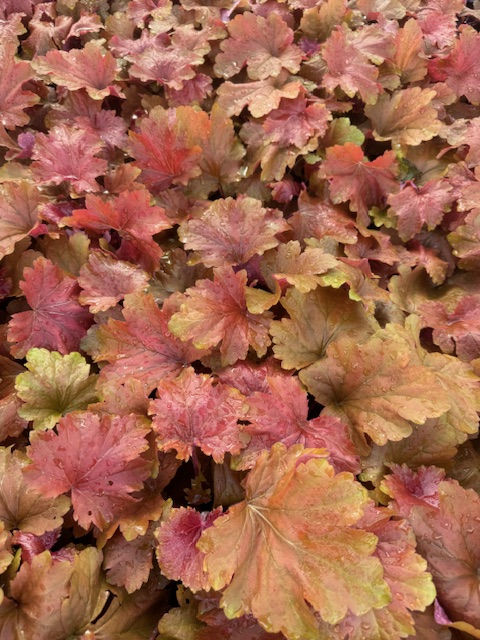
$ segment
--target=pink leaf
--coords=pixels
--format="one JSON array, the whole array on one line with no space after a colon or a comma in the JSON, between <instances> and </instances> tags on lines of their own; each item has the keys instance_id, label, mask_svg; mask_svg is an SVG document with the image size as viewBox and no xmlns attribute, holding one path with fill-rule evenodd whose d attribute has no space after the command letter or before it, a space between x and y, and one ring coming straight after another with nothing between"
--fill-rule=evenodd
<instances>
[{"instance_id":1,"label":"pink leaf","mask_svg":"<svg viewBox=\"0 0 480 640\"><path fill-rule=\"evenodd\" d=\"M88 305L92 313L106 310L114 306L128 294L143 290L147 287L148 277L146 273L138 267L127 262L117 260L106 253L96 251L90 253L89 262L81 267L78 283L82 289L79 300L82 305Z\"/></svg>"},{"instance_id":2,"label":"pink leaf","mask_svg":"<svg viewBox=\"0 0 480 640\"><path fill-rule=\"evenodd\" d=\"M460 36L456 39L452 50L448 56L443 58L434 58L430 61L429 70L430 74L434 80L443 81L454 91L458 98L464 96L473 104L477 106L480 102L480 86L478 82L480 71L480 36L472 26L462 25L460 29Z\"/></svg>"},{"instance_id":3,"label":"pink leaf","mask_svg":"<svg viewBox=\"0 0 480 640\"><path fill-rule=\"evenodd\" d=\"M358 93L363 101L367 104L374 104L382 88L377 81L379 73L377 67L370 63L368 59L354 43L348 41L346 28L337 28L330 36L323 46L322 55L327 67L322 83L324 87L332 91L339 86L351 99Z\"/></svg>"},{"instance_id":4,"label":"pink leaf","mask_svg":"<svg viewBox=\"0 0 480 640\"><path fill-rule=\"evenodd\" d=\"M150 403L149 414L153 416L153 428L158 435L157 440L160 449L164 451L176 449L178 458L185 460L190 458L195 447L199 447L206 455L211 455L217 463L221 463L226 452L237 454L245 443L238 423L245 415L246 408L243 403L243 396L234 388L218 383L214 385L214 380L209 375L197 375L192 368L187 368L176 378L171 380L165 379L159 382L157 390L157 399Z\"/></svg>"},{"instance_id":5,"label":"pink leaf","mask_svg":"<svg viewBox=\"0 0 480 640\"><path fill-rule=\"evenodd\" d=\"M95 178L105 173L108 165L107 161L96 157L102 146L98 136L85 129L61 125L51 130L48 135L38 132L32 155L34 162L32 166L35 179L41 184L51 184L58 185L64 181L68 181L76 193L98 191L100 187Z\"/></svg>"},{"instance_id":6,"label":"pink leaf","mask_svg":"<svg viewBox=\"0 0 480 640\"><path fill-rule=\"evenodd\" d=\"M206 280L199 280L196 285L185 292L184 300L179 312L175 313L169 323L169 329L183 340L192 340L194 346L200 349L213 347L221 343L220 350L224 366L246 358L249 346L253 347L259 356L264 355L269 344L268 329L271 313L267 311L261 314L251 313L247 307L247 272L243 270L236 273L229 267L220 267L215 270L214 281Z\"/></svg>"},{"instance_id":7,"label":"pink leaf","mask_svg":"<svg viewBox=\"0 0 480 640\"><path fill-rule=\"evenodd\" d=\"M80 341L93 321L91 314L78 303L79 288L76 279L69 277L49 260L42 257L35 260L32 268L24 269L24 280L19 284L32 310L13 314L8 330L8 340L15 343L11 348L12 355L21 359L31 347L40 347L58 351L63 354L78 350Z\"/></svg>"},{"instance_id":8,"label":"pink leaf","mask_svg":"<svg viewBox=\"0 0 480 640\"><path fill-rule=\"evenodd\" d=\"M149 448L145 437L149 430L146 419L135 415L121 417L109 415L98 416L90 412L74 412L62 418L57 427L58 435L54 431L38 432L28 450L28 455L32 462L24 472L28 483L46 497L55 497L70 491L74 512L74 517L83 528L88 529L92 523L102 529L112 520L122 507L134 502L134 498L129 494L142 488L142 483L150 474L150 462L139 455Z\"/></svg>"},{"instance_id":9,"label":"pink leaf","mask_svg":"<svg viewBox=\"0 0 480 640\"><path fill-rule=\"evenodd\" d=\"M22 89L23 85L34 76L29 63L25 61L16 61L15 57L17 46L14 41L2 42L0 46L0 67L2 70L0 81L0 122L5 128L10 129L28 124L30 117L24 113L24 109L31 107L40 101L40 97L33 92Z\"/></svg>"},{"instance_id":10,"label":"pink leaf","mask_svg":"<svg viewBox=\"0 0 480 640\"><path fill-rule=\"evenodd\" d=\"M123 96L112 84L116 76L116 61L112 54L104 49L98 41L93 40L86 43L83 49L73 49L69 51L49 51L44 58L37 57L31 64L39 74L50 76L51 81L67 88L71 91L86 89L88 95L97 100L101 100L111 94Z\"/></svg>"},{"instance_id":11,"label":"pink leaf","mask_svg":"<svg viewBox=\"0 0 480 640\"><path fill-rule=\"evenodd\" d=\"M242 67L246 65L249 78L253 80L262 80L279 75L282 69L286 69L292 73L296 73L299 69L302 58L302 52L293 42L294 35L292 31L278 14L274 12L270 12L267 19L248 12L236 16L228 25L229 37L220 44L222 51L216 58L215 71L216 75L225 78L229 78L241 71Z\"/></svg>"},{"instance_id":12,"label":"pink leaf","mask_svg":"<svg viewBox=\"0 0 480 640\"><path fill-rule=\"evenodd\" d=\"M308 399L297 378L283 375L274 375L267 378L268 392L255 392L247 399L248 411L246 418L251 424L246 425L244 430L251 435L251 440L241 457L247 462L247 466L252 466L254 459L261 451L268 450L278 441L289 447L295 444L301 444L307 448L326 448L329 452L329 460L337 472L348 471L356 474L360 471L359 460L345 425L334 417L322 416L308 421Z\"/></svg>"},{"instance_id":13,"label":"pink leaf","mask_svg":"<svg viewBox=\"0 0 480 640\"><path fill-rule=\"evenodd\" d=\"M205 554L196 548L196 544L204 530L210 527L213 523L222 513L222 509L218 507L215 511L201 513L193 509L180 507L182 508L172 510L168 520L163 522L156 533L157 543L157 559L163 574L171 580L181 580L183 584L194 592L209 588L209 582L207 574L203 571L203 562Z\"/></svg>"},{"instance_id":14,"label":"pink leaf","mask_svg":"<svg viewBox=\"0 0 480 640\"><path fill-rule=\"evenodd\" d=\"M329 180L332 199L334 203L350 201L350 209L357 212L358 221L367 226L371 223L367 211L373 206L383 207L388 195L398 190L398 184L396 180L396 159L393 151L388 151L371 162L366 159L361 148L353 143L348 142L344 145L337 145L327 149L327 156L320 169L320 176Z\"/></svg>"},{"instance_id":15,"label":"pink leaf","mask_svg":"<svg viewBox=\"0 0 480 640\"><path fill-rule=\"evenodd\" d=\"M236 200L229 198L217 200L198 216L180 225L179 236L186 249L195 251L194 262L201 262L208 267L219 267L229 265L239 265L245 263L255 254L261 255L267 250L277 246L279 242L275 235L290 228L279 210L262 208L260 201L240 194Z\"/></svg>"},{"instance_id":16,"label":"pink leaf","mask_svg":"<svg viewBox=\"0 0 480 640\"><path fill-rule=\"evenodd\" d=\"M390 505L398 515L405 517L409 516L412 508L418 505L434 509L438 508L439 504L438 488L445 476L444 470L433 466L426 467L422 466L415 472L408 468L406 464L401 465L389 464L393 474L388 475L383 479L381 487L383 492L390 496L393 500Z\"/></svg>"},{"instance_id":17,"label":"pink leaf","mask_svg":"<svg viewBox=\"0 0 480 640\"><path fill-rule=\"evenodd\" d=\"M419 188L412 184L406 185L399 193L388 196L388 203L391 207L393 213L398 219L398 229L400 237L405 241L412 239L421 230L424 224L430 230L434 229L442 220L445 212L453 201L452 188L447 182L431 180Z\"/></svg>"},{"instance_id":18,"label":"pink leaf","mask_svg":"<svg viewBox=\"0 0 480 640\"><path fill-rule=\"evenodd\" d=\"M424 326L433 327L433 341L446 353L451 354L456 353L457 357L468 362L480 357L480 295L467 295L460 300L455 308L450 313L442 302L427 301L420 306L419 310Z\"/></svg>"}]
</instances>

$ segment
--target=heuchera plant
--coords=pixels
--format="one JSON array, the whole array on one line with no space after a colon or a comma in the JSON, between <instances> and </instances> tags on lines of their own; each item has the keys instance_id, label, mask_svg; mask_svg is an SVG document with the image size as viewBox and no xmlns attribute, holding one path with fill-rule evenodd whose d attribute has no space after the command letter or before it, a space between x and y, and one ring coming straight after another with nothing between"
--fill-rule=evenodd
<instances>
[{"instance_id":1,"label":"heuchera plant","mask_svg":"<svg viewBox=\"0 0 480 640\"><path fill-rule=\"evenodd\" d=\"M351 640L467 640L480 634L480 259L480 5L460 0L161 0L1 0L0 5L0 452L0 640Z\"/></svg>"}]
</instances>

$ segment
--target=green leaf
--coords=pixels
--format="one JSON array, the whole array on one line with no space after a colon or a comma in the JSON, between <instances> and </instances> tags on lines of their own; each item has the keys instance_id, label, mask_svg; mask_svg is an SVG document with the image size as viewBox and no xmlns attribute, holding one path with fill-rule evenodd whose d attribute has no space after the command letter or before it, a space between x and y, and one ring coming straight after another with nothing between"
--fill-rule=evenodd
<instances>
[{"instance_id":1,"label":"green leaf","mask_svg":"<svg viewBox=\"0 0 480 640\"><path fill-rule=\"evenodd\" d=\"M28 371L17 376L15 386L18 396L25 403L17 412L23 419L32 420L34 428L43 430L53 428L62 416L73 411L86 409L89 404L98 400L95 390L97 375L90 375L90 367L79 353L73 352L64 356L57 352L52 352L42 348L31 348L26 355Z\"/></svg>"}]
</instances>

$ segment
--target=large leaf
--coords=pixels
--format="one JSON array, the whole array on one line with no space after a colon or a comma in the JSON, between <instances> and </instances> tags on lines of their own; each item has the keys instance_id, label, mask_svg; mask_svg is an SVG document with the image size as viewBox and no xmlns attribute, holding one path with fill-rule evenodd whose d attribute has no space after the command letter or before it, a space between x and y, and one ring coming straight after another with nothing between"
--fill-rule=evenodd
<instances>
[{"instance_id":1,"label":"large leaf","mask_svg":"<svg viewBox=\"0 0 480 640\"><path fill-rule=\"evenodd\" d=\"M226 452L237 454L244 445L246 439L241 432L238 421L244 418L246 408L243 402L244 398L237 389L220 383L214 384L213 377L196 374L192 368L187 368L177 378L170 380L166 379L159 382L157 389L157 398L150 403L149 414L153 416L153 428L157 434L157 443L160 449L166 451L173 449L177 450L177 457L187 461L192 455L196 446L217 462L222 462Z\"/></svg>"},{"instance_id":2,"label":"large leaf","mask_svg":"<svg viewBox=\"0 0 480 640\"><path fill-rule=\"evenodd\" d=\"M270 330L274 345L273 350L276 358L281 360L283 369L304 368L325 356L325 351L331 342L343 334L354 335L359 339L367 336L373 332L373 323L369 320L361 304L350 300L347 293L342 289L319 288L304 294L296 289L288 291L281 303L290 316L279 321L275 320L271 323Z\"/></svg>"},{"instance_id":3,"label":"large leaf","mask_svg":"<svg viewBox=\"0 0 480 640\"><path fill-rule=\"evenodd\" d=\"M150 474L151 463L140 455L149 447L145 437L149 430L146 419L134 415L122 417L107 415L100 417L90 412L77 412L66 416L60 420L57 431L38 432L27 452L32 462L24 472L28 485L46 497L53 498L65 493L71 492L75 520L87 530L92 522L102 530L119 510L135 499L129 494L142 488L142 483Z\"/></svg>"},{"instance_id":4,"label":"large leaf","mask_svg":"<svg viewBox=\"0 0 480 640\"><path fill-rule=\"evenodd\" d=\"M88 192L97 191L101 188L95 178L104 174L108 165L107 160L96 157L103 145L97 134L86 128L73 127L62 124L50 130L48 134L38 133L36 137L32 156L34 160L32 167L36 181L41 184L58 185L65 181L71 184L73 195Z\"/></svg>"},{"instance_id":5,"label":"large leaf","mask_svg":"<svg viewBox=\"0 0 480 640\"><path fill-rule=\"evenodd\" d=\"M32 310L15 313L9 323L8 339L15 344L11 347L12 355L23 358L30 348L37 347L56 350L63 354L78 350L80 341L93 321L91 314L78 303L79 287L75 279L68 276L49 260L42 257L35 260L32 268L24 269L24 280L19 284Z\"/></svg>"},{"instance_id":6,"label":"large leaf","mask_svg":"<svg viewBox=\"0 0 480 640\"><path fill-rule=\"evenodd\" d=\"M218 267L245 263L256 254L262 255L265 251L279 245L279 240L274 236L290 228L279 211L263 208L258 200L240 195L236 200L230 198L217 200L198 216L180 225L179 236L186 249L195 251L189 261L191 265L201 261L206 267Z\"/></svg>"},{"instance_id":7,"label":"large leaf","mask_svg":"<svg viewBox=\"0 0 480 640\"><path fill-rule=\"evenodd\" d=\"M437 116L437 111L431 104L437 93L432 89L422 89L418 87L411 87L407 89L397 91L390 96L384 95L379 97L376 103L365 108L365 114L371 119L373 126L373 134L376 139L382 141L391 139L393 144L401 144L413 146L418 145L423 141L431 139L437 135L442 125Z\"/></svg>"},{"instance_id":8,"label":"large leaf","mask_svg":"<svg viewBox=\"0 0 480 640\"><path fill-rule=\"evenodd\" d=\"M428 418L440 416L450 408L450 402L445 398L443 390L434 373L419 362L417 354L400 333L386 336L380 332L361 344L348 335L341 336L327 348L327 356L301 372L300 378L317 400L326 407L325 412L347 422L357 436L357 443L363 448L365 444L364 433L378 444L384 444L389 440L401 440L412 433L412 424L423 424Z\"/></svg>"},{"instance_id":9,"label":"large leaf","mask_svg":"<svg viewBox=\"0 0 480 640\"><path fill-rule=\"evenodd\" d=\"M132 378L140 381L148 394L154 389L158 381L165 376L178 373L187 364L201 357L206 351L198 350L189 343L184 343L169 332L168 324L172 314L166 303L160 310L152 295L141 292L126 295L123 308L124 321L109 319L107 323L93 328L83 343L84 348L93 358L95 362L109 362L102 369L100 377L101 386L131 382Z\"/></svg>"},{"instance_id":10,"label":"large leaf","mask_svg":"<svg viewBox=\"0 0 480 640\"><path fill-rule=\"evenodd\" d=\"M184 340L190 340L197 349L207 349L221 343L220 350L223 365L233 364L239 359L244 359L248 353L249 345L253 347L259 356L264 355L270 343L267 331L271 313L267 311L260 313L252 313L249 309L247 294L255 291L247 287L247 273L244 269L236 273L229 267L220 267L215 270L214 280L199 280L196 285L185 292L180 311L173 315L168 325L173 334Z\"/></svg>"},{"instance_id":11,"label":"large leaf","mask_svg":"<svg viewBox=\"0 0 480 640\"><path fill-rule=\"evenodd\" d=\"M280 443L261 455L246 482L246 500L230 508L227 514L216 519L212 527L205 531L197 545L206 555L204 564L212 587L217 590L224 589L221 605L229 619L251 612L268 632L281 632L291 639L317 640L319 636L310 604L326 622L337 623L350 611L359 616L390 601L390 591L383 579L380 562L371 556L378 540L375 535L354 528L368 503L366 490L348 473L335 474L322 449L305 449L299 444L288 449Z\"/></svg>"},{"instance_id":12,"label":"large leaf","mask_svg":"<svg viewBox=\"0 0 480 640\"><path fill-rule=\"evenodd\" d=\"M69 51L49 51L45 57L38 57L31 63L36 71L43 75L48 75L51 80L57 84L67 87L71 91L86 89L88 95L97 100L102 100L111 94L118 95L118 90L112 84L116 75L116 61L112 54L104 49L98 41L94 40L86 43L82 49L73 49Z\"/></svg>"},{"instance_id":13,"label":"large leaf","mask_svg":"<svg viewBox=\"0 0 480 640\"><path fill-rule=\"evenodd\" d=\"M302 58L302 51L293 43L294 33L276 12L270 12L266 18L247 12L236 16L234 20L228 23L230 38L224 40L220 46L223 52L216 56L216 63L214 68L216 75L225 78L229 78L240 72L243 66L247 67L248 76L253 80L264 80L270 77L277 77L283 68L295 74L299 69Z\"/></svg>"}]
</instances>

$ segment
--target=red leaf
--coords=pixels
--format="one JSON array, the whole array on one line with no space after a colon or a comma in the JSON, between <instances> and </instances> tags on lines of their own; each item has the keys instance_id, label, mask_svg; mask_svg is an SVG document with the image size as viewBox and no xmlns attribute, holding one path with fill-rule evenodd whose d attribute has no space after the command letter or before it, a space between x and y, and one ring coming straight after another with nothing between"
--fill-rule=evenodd
<instances>
[{"instance_id":1,"label":"red leaf","mask_svg":"<svg viewBox=\"0 0 480 640\"><path fill-rule=\"evenodd\" d=\"M12 183L3 184L1 191L0 210L0 256L3 257L13 252L16 244L30 233L34 232L40 223L38 216L38 208L43 199L38 189L34 186L27 182Z\"/></svg>"},{"instance_id":2,"label":"red leaf","mask_svg":"<svg viewBox=\"0 0 480 640\"><path fill-rule=\"evenodd\" d=\"M266 141L276 142L282 147L288 147L291 143L300 149L305 146L310 139L315 136L321 136L326 132L328 121L332 118L330 113L323 102L314 102L308 105L305 97L302 95L292 100L282 99L279 108L270 112L263 124L263 128L266 134Z\"/></svg>"},{"instance_id":3,"label":"red leaf","mask_svg":"<svg viewBox=\"0 0 480 640\"><path fill-rule=\"evenodd\" d=\"M92 523L102 530L122 508L135 500L129 494L142 488L142 483L150 474L150 462L139 455L149 448L145 437L149 430L146 419L133 415L120 417L109 415L98 416L90 412L74 412L62 418L57 426L58 436L54 431L38 432L28 450L28 455L32 462L24 471L28 483L46 497L55 497L70 491L74 512L74 518L86 530Z\"/></svg>"},{"instance_id":4,"label":"red leaf","mask_svg":"<svg viewBox=\"0 0 480 640\"><path fill-rule=\"evenodd\" d=\"M302 51L293 43L294 33L276 12L271 11L266 19L248 12L238 15L228 23L229 38L223 41L220 46L223 52L217 55L214 69L217 76L229 78L241 71L242 67L247 66L248 77L254 80L262 80L279 75L283 68L293 73L298 72L302 58Z\"/></svg>"},{"instance_id":5,"label":"red leaf","mask_svg":"<svg viewBox=\"0 0 480 640\"><path fill-rule=\"evenodd\" d=\"M363 101L367 104L374 104L383 87L377 82L379 73L377 67L370 63L367 58L354 43L348 41L346 28L339 28L330 35L322 48L322 55L327 67L322 83L324 87L332 91L339 86L351 99L358 93Z\"/></svg>"},{"instance_id":6,"label":"red leaf","mask_svg":"<svg viewBox=\"0 0 480 640\"><path fill-rule=\"evenodd\" d=\"M123 310L124 322L112 319L92 331L84 342L84 348L93 358L95 362L105 361L111 364L102 367L99 382L103 385L113 383L126 383L133 378L141 381L148 394L154 389L161 378L173 374L179 373L185 365L198 359L206 353L196 349L189 344L184 344L170 333L168 325L172 312L167 302L160 311L152 295L142 293L126 295Z\"/></svg>"},{"instance_id":7,"label":"red leaf","mask_svg":"<svg viewBox=\"0 0 480 640\"><path fill-rule=\"evenodd\" d=\"M461 299L453 311L449 312L443 303L430 301L426 302L419 307L419 311L422 318L423 326L433 327L433 341L446 353L451 354L455 353L459 359L469 362L480 357L480 295L467 295Z\"/></svg>"},{"instance_id":8,"label":"red leaf","mask_svg":"<svg viewBox=\"0 0 480 640\"><path fill-rule=\"evenodd\" d=\"M48 135L41 133L37 134L32 156L35 161L32 166L35 179L42 184L51 184L58 185L64 181L70 182L73 189L78 194L91 191L98 191L100 187L95 178L105 173L108 165L106 160L95 157L103 146L98 136L85 129L61 125L51 130Z\"/></svg>"},{"instance_id":9,"label":"red leaf","mask_svg":"<svg viewBox=\"0 0 480 640\"><path fill-rule=\"evenodd\" d=\"M312 237L319 239L329 236L345 244L354 244L357 240L357 232L354 221L349 214L333 204L327 197L316 198L309 196L305 189L298 198L298 210L289 219L289 223L294 230L296 239L301 241L305 238Z\"/></svg>"},{"instance_id":10,"label":"red leaf","mask_svg":"<svg viewBox=\"0 0 480 640\"><path fill-rule=\"evenodd\" d=\"M173 380L164 379L159 382L157 390L157 399L150 403L149 414L154 416L152 426L158 435L157 440L160 449L164 451L175 449L179 459L188 460L192 455L194 448L198 447L207 455L211 455L217 463L222 463L225 452L238 453L247 440L242 435L238 422L245 416L246 408L243 403L244 397L234 388L218 383L214 386L214 380L209 375L197 375L192 368L188 368Z\"/></svg>"},{"instance_id":11,"label":"red leaf","mask_svg":"<svg viewBox=\"0 0 480 640\"><path fill-rule=\"evenodd\" d=\"M414 506L422 506L430 508L438 509L439 503L438 488L445 476L444 470L433 466L426 467L422 466L415 472L408 468L406 464L401 465L389 464L393 474L385 476L381 485L381 490L394 500L389 504L396 514L403 517L408 517L411 511Z\"/></svg>"},{"instance_id":12,"label":"red leaf","mask_svg":"<svg viewBox=\"0 0 480 640\"><path fill-rule=\"evenodd\" d=\"M2 71L0 79L0 122L5 128L10 129L28 124L30 117L24 113L24 109L31 107L40 101L40 97L30 91L22 89L23 84L30 80L34 75L29 63L25 61L16 61L15 57L17 49L17 44L11 41L7 42L3 41L0 46L0 67Z\"/></svg>"},{"instance_id":13,"label":"red leaf","mask_svg":"<svg viewBox=\"0 0 480 640\"><path fill-rule=\"evenodd\" d=\"M75 209L72 216L63 219L61 225L66 225L76 228L101 233L112 229L116 230L123 239L118 255L127 258L135 257L137 262L146 269L153 272L158 268L162 251L160 247L153 239L153 235L171 227L171 223L166 216L163 208L151 205L151 195L146 189L141 189L132 191L123 191L117 196L105 201L100 197L88 194L86 198L86 209Z\"/></svg>"},{"instance_id":14,"label":"red leaf","mask_svg":"<svg viewBox=\"0 0 480 640\"><path fill-rule=\"evenodd\" d=\"M104 49L98 41L93 40L86 43L83 49L73 49L69 51L49 51L45 57L35 58L32 65L40 75L49 75L52 82L65 87L71 91L86 89L88 95L97 100L101 100L111 94L124 97L112 83L116 76L116 61L112 54Z\"/></svg>"},{"instance_id":15,"label":"red leaf","mask_svg":"<svg viewBox=\"0 0 480 640\"><path fill-rule=\"evenodd\" d=\"M49 114L49 121L52 125L66 125L88 131L106 144L108 148L118 147L125 149L127 145L126 123L123 118L116 116L115 111L102 108L102 103L91 98L83 90L74 93L70 93L62 104L54 106ZM120 165L132 169L131 165Z\"/></svg>"},{"instance_id":16,"label":"red leaf","mask_svg":"<svg viewBox=\"0 0 480 640\"><path fill-rule=\"evenodd\" d=\"M251 345L260 357L264 355L269 344L268 329L271 313L254 314L248 311L246 293L253 290L247 287L247 272L243 270L236 273L229 267L220 267L215 270L214 281L206 280L199 280L196 285L185 292L184 300L179 312L175 313L169 323L169 329L183 340L191 340L196 348L203 349L213 347L221 343L220 350L223 366L234 363L239 359L245 359Z\"/></svg>"},{"instance_id":17,"label":"red leaf","mask_svg":"<svg viewBox=\"0 0 480 640\"><path fill-rule=\"evenodd\" d=\"M92 315L76 301L79 289L76 279L69 277L49 260L42 257L35 260L32 268L24 269L24 280L19 284L32 310L13 314L8 330L8 340L15 343L11 348L12 355L22 359L31 347L40 347L58 351L63 354L78 350L80 341L92 322Z\"/></svg>"},{"instance_id":18,"label":"red leaf","mask_svg":"<svg viewBox=\"0 0 480 640\"><path fill-rule=\"evenodd\" d=\"M395 178L396 174L396 159L393 151L387 151L381 156L371 162L366 160L361 147L347 141L346 145L337 145L327 149L327 156L320 169L320 176L329 180L332 199L334 203L350 201L350 209L357 212L357 220L366 226L370 224L368 211L373 205L383 207L388 195L398 190L398 184Z\"/></svg>"},{"instance_id":19,"label":"red leaf","mask_svg":"<svg viewBox=\"0 0 480 640\"><path fill-rule=\"evenodd\" d=\"M221 515L222 509L218 508L212 512L199 512L193 509L181 507L170 512L169 519L163 522L155 534L158 542L156 554L161 571L166 577L172 580L181 580L183 584L194 592L204 589L208 589L209 585L208 577L203 568L204 553L197 549L196 545L203 531L211 526L216 519Z\"/></svg>"},{"instance_id":20,"label":"red leaf","mask_svg":"<svg viewBox=\"0 0 480 640\"><path fill-rule=\"evenodd\" d=\"M388 203L392 208L392 212L398 219L397 227L402 241L411 240L422 228L426 223L428 230L433 230L442 220L445 212L453 200L452 187L447 182L431 180L419 188L412 184L408 184L398 193L388 197Z\"/></svg>"},{"instance_id":21,"label":"red leaf","mask_svg":"<svg viewBox=\"0 0 480 640\"><path fill-rule=\"evenodd\" d=\"M430 61L429 70L430 74L434 80L443 81L453 90L458 98L464 96L473 104L478 105L480 101L480 86L478 80L480 73L480 36L473 27L462 25L460 29L460 35L455 41L454 46L449 56L442 58L435 58Z\"/></svg>"},{"instance_id":22,"label":"red leaf","mask_svg":"<svg viewBox=\"0 0 480 640\"><path fill-rule=\"evenodd\" d=\"M290 228L283 218L282 213L275 209L265 209L257 199L239 195L236 200L229 198L217 200L198 216L180 225L179 237L187 249L196 251L189 263L201 262L208 267L216 267L245 264L255 254L261 255L267 250L277 246L279 242L275 235Z\"/></svg>"},{"instance_id":23,"label":"red leaf","mask_svg":"<svg viewBox=\"0 0 480 640\"><path fill-rule=\"evenodd\" d=\"M147 287L148 277L146 273L138 267L127 262L114 259L109 254L97 251L91 251L89 258L89 262L81 267L78 283L83 289L79 296L79 300L82 305L88 305L92 313L106 310L114 306L128 294L140 291Z\"/></svg>"},{"instance_id":24,"label":"red leaf","mask_svg":"<svg viewBox=\"0 0 480 640\"><path fill-rule=\"evenodd\" d=\"M267 378L269 392L254 392L248 399L247 404L249 409L246 418L251 424L245 426L245 431L252 436L247 448L241 453L241 459L247 462L248 467L252 466L254 459L261 451L268 450L278 441L289 447L301 443L304 447L325 448L329 451L329 460L337 472L348 471L357 474L360 470L359 459L349 436L347 427L338 419L326 415L308 421L308 397L296 377L274 375ZM243 462L241 467L247 466Z\"/></svg>"},{"instance_id":25,"label":"red leaf","mask_svg":"<svg viewBox=\"0 0 480 640\"><path fill-rule=\"evenodd\" d=\"M476 627L480 627L480 593L478 577L478 568L480 564L480 541L478 533L478 524L480 520L480 496L473 490L465 490L452 479L440 483L438 488L439 498L439 509L428 509L424 507L415 506L409 518L417 539L418 550L427 560L429 570L433 576L439 600L451 619L465 621Z\"/></svg>"},{"instance_id":26,"label":"red leaf","mask_svg":"<svg viewBox=\"0 0 480 640\"><path fill-rule=\"evenodd\" d=\"M140 125L140 133L130 132L132 143L132 155L136 160L135 165L142 170L141 179L153 192L161 192L172 185L186 185L190 179L199 176L201 172L199 162L202 152L199 142L199 138L204 130L208 128L208 115L201 111L197 111L190 107L182 107L166 110L161 107L157 107L152 110L147 118L143 119Z\"/></svg>"}]
</instances>

